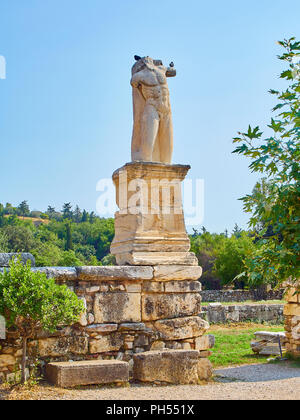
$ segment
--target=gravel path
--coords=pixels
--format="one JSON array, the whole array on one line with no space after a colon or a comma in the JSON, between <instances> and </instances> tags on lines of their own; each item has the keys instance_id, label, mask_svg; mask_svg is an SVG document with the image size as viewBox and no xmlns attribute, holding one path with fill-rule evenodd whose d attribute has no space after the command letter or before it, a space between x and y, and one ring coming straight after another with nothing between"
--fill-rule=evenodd
<instances>
[{"instance_id":1,"label":"gravel path","mask_svg":"<svg viewBox=\"0 0 300 420\"><path fill-rule=\"evenodd\" d=\"M205 385L156 386L136 385L132 385L126 388L103 388L91 387L78 390L63 390L47 386L43 387L39 387L34 391L30 391L27 396L23 394L22 399L96 400L219 400L241 399L254 400L273 400L277 399L286 400L296 400L300 399L300 368L296 368L287 362L282 362L279 364L265 364L247 365L215 370L216 381ZM17 393L6 396L10 399L15 399L20 398L20 394Z\"/></svg>"}]
</instances>

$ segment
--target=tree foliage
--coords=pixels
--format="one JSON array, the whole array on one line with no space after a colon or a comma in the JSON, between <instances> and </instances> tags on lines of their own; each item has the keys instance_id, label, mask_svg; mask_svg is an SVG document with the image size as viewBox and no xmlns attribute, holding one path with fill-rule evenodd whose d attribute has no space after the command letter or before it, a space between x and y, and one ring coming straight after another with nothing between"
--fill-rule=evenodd
<instances>
[{"instance_id":1,"label":"tree foliage","mask_svg":"<svg viewBox=\"0 0 300 420\"><path fill-rule=\"evenodd\" d=\"M56 211L54 207L49 206L46 213L39 211L29 211L29 218L24 218L18 214L19 210L18 207L14 207L10 204L2 205L0 202L0 252L30 252L35 256L37 266L78 265L101 265L104 258L108 255L108 259L104 260L104 264L113 263L113 259L109 255L110 249L110 245L114 236L114 219L108 219L100 218L92 212L88 213L85 209L82 213L77 205L73 214L71 210L72 206L68 202L64 206L65 215ZM38 216L39 220L32 218Z\"/></svg>"},{"instance_id":2,"label":"tree foliage","mask_svg":"<svg viewBox=\"0 0 300 420\"><path fill-rule=\"evenodd\" d=\"M10 263L10 269L0 273L0 314L4 316L7 322L8 327L16 326L23 340L22 373L22 380L24 383L25 377L27 342L28 338L33 338L36 331L41 329L52 333L56 331L58 325L68 325L77 321L80 315L84 310L83 302L79 300L75 294L65 286L61 286L56 284L54 279L48 279L44 273L34 272L31 269L30 261L24 266L21 261L12 259Z\"/></svg>"},{"instance_id":3,"label":"tree foliage","mask_svg":"<svg viewBox=\"0 0 300 420\"><path fill-rule=\"evenodd\" d=\"M276 113L268 126L271 134L262 139L263 134L259 127L249 127L247 132L241 133L233 141L238 144L233 153L244 155L251 160L249 167L251 171L263 174L264 180L257 183L252 193L242 198L245 211L251 213L249 225L254 230L259 246L246 261L246 270L251 284L271 283L275 281L279 284L288 278L296 280L299 276L300 236L300 173L299 169L300 153L300 146L299 142L300 134L300 43L293 38L278 43L286 50L279 58L289 67L281 73L280 78L288 81L289 85L284 91L270 90L270 93L276 97L278 102L272 111Z\"/></svg>"}]
</instances>

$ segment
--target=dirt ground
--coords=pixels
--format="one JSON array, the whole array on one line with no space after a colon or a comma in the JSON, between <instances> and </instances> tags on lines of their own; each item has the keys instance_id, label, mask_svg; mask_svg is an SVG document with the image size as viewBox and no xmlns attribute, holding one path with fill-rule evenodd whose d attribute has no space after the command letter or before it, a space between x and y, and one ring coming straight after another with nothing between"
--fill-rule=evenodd
<instances>
[{"instance_id":1,"label":"dirt ground","mask_svg":"<svg viewBox=\"0 0 300 420\"><path fill-rule=\"evenodd\" d=\"M4 386L0 387L0 399L5 400L126 400L230 400L300 400L300 369L289 362L282 362L274 364L256 364L214 370L214 380L208 384L198 385L154 386L135 384L125 387L85 387L78 389L60 389L44 384L39 385L29 388L21 388L17 387L10 389Z\"/></svg>"}]
</instances>

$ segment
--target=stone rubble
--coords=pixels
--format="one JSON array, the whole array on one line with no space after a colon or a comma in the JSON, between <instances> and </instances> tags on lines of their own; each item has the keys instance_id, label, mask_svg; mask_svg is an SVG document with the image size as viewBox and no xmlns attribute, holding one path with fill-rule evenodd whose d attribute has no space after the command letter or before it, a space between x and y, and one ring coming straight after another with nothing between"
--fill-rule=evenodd
<instances>
[{"instance_id":1,"label":"stone rubble","mask_svg":"<svg viewBox=\"0 0 300 420\"><path fill-rule=\"evenodd\" d=\"M171 272L180 272L180 280L175 280L166 269L167 279L163 277L164 270L158 268L159 280L155 278L156 267L127 266L125 267L87 267L69 268L59 267L33 268L54 277L59 284L67 284L84 302L86 310L81 316L79 322L73 326L61 327L53 334L48 334L43 331L36 331L35 337L28 342L28 352L29 364L38 359L43 373L45 363L90 360L117 360L130 362L130 373L132 374L132 360L134 355L153 350L197 350L202 359L209 356L209 349L214 344L211 336L204 336L210 325L197 314L201 311L201 298L199 292L201 285L197 280L191 280L194 268L188 267L184 277L184 267L172 266ZM0 341L0 382L13 373L19 371L22 354L22 345L20 336L17 331L7 330L6 339Z\"/></svg>"},{"instance_id":2,"label":"stone rubble","mask_svg":"<svg viewBox=\"0 0 300 420\"><path fill-rule=\"evenodd\" d=\"M279 338L280 341L282 352L285 351L287 339L284 332L275 332L263 331L259 331L255 333L255 340L251 341L251 347L253 352L260 355L281 355L280 351L279 342Z\"/></svg>"}]
</instances>

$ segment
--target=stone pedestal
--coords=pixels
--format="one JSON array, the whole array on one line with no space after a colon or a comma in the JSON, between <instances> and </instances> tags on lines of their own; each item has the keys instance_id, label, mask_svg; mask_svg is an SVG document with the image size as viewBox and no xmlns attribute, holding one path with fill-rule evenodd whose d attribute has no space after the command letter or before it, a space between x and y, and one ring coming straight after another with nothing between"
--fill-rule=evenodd
<instances>
[{"instance_id":1,"label":"stone pedestal","mask_svg":"<svg viewBox=\"0 0 300 420\"><path fill-rule=\"evenodd\" d=\"M187 265L192 266L199 264L194 254L189 252L190 248L190 242L186 230L182 205L181 184L190 168L188 165L170 165L159 163L131 162L114 172L113 179L116 189L116 199L119 210L115 215L115 237L111 246L111 253L116 256L117 265Z\"/></svg>"}]
</instances>

